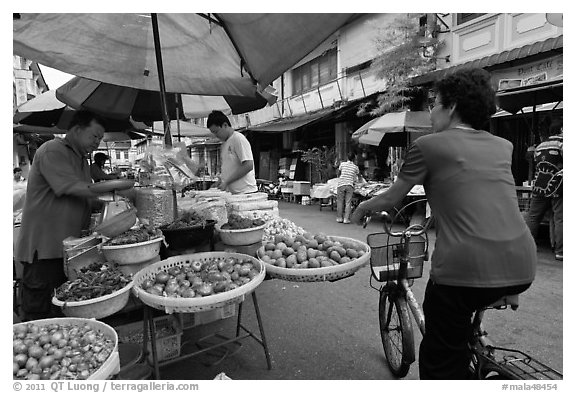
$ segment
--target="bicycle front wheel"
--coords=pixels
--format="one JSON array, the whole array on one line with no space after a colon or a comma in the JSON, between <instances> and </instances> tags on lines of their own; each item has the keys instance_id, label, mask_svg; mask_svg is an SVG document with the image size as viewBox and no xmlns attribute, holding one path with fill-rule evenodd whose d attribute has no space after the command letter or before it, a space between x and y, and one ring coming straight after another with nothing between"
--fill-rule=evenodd
<instances>
[{"instance_id":1,"label":"bicycle front wheel","mask_svg":"<svg viewBox=\"0 0 576 393\"><path fill-rule=\"evenodd\" d=\"M379 305L379 318L381 338L388 365L393 375L400 378L406 377L411 365L415 360L415 349L413 331L407 303L405 299L401 296L395 284L388 284L386 288L380 292Z\"/></svg>"}]
</instances>

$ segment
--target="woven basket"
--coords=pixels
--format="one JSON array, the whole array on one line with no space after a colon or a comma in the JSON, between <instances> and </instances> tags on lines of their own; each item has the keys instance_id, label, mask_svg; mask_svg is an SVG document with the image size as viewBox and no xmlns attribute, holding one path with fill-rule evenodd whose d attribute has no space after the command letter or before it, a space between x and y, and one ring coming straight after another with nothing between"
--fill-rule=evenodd
<instances>
[{"instance_id":1,"label":"woven basket","mask_svg":"<svg viewBox=\"0 0 576 393\"><path fill-rule=\"evenodd\" d=\"M79 301L61 301L54 297L52 299L52 303L62 309L63 314L69 317L101 319L116 313L125 307L129 299L130 291L133 285L133 281L122 288L110 294L87 300Z\"/></svg>"},{"instance_id":2,"label":"woven basket","mask_svg":"<svg viewBox=\"0 0 576 393\"><path fill-rule=\"evenodd\" d=\"M175 256L158 262L139 271L133 278L134 285L133 292L141 301L151 307L164 311L169 314L174 313L193 313L220 308L231 304L243 302L246 295L250 294L264 280L265 274L265 270L264 263L255 258L245 254L224 252L207 252L203 253L199 253ZM188 265L194 261L198 261L205 262L211 260L223 260L230 257L245 259L250 259L254 265L258 267L259 273L251 281L244 285L232 290L198 298L176 298L153 295L147 292L141 288L142 283L148 279L153 280L156 274L161 271L167 271L170 267Z\"/></svg>"},{"instance_id":3,"label":"woven basket","mask_svg":"<svg viewBox=\"0 0 576 393\"><path fill-rule=\"evenodd\" d=\"M120 360L118 350L118 337L116 331L110 326L102 322L93 319L77 318L50 318L15 324L12 326L25 325L31 323L38 326L42 326L54 324L81 326L88 324L93 329L101 333L110 338L114 341L114 348L111 354L101 366L92 374L87 378L90 380L103 380L108 379L114 375L119 373L120 369Z\"/></svg>"},{"instance_id":4,"label":"woven basket","mask_svg":"<svg viewBox=\"0 0 576 393\"><path fill-rule=\"evenodd\" d=\"M343 237L330 236L330 240L337 241L344 241L355 244L355 246L364 250L365 254L347 263L328 267L299 269L291 268L284 268L263 262L266 267L266 271L270 277L276 278L288 281L309 282L335 281L352 275L358 270L368 264L370 259L371 251L370 247L366 244L355 239Z\"/></svg>"}]
</instances>

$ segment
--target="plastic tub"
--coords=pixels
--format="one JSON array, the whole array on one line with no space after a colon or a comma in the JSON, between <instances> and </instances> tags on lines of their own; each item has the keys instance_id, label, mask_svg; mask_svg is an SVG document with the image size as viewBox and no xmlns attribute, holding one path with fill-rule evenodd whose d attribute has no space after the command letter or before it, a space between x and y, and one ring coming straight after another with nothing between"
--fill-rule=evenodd
<instances>
[{"instance_id":1,"label":"plastic tub","mask_svg":"<svg viewBox=\"0 0 576 393\"><path fill-rule=\"evenodd\" d=\"M120 265L137 264L150 260L159 254L161 246L161 242L165 239L163 236L143 242L121 245L105 245L101 246L102 253L107 261L113 263Z\"/></svg>"},{"instance_id":2,"label":"plastic tub","mask_svg":"<svg viewBox=\"0 0 576 393\"><path fill-rule=\"evenodd\" d=\"M81 301L70 301L64 302L59 300L55 297L52 298L52 303L62 309L63 314L69 317L101 319L116 313L125 307L129 299L131 289L135 283L131 282L124 287L110 294L87 300Z\"/></svg>"}]
</instances>

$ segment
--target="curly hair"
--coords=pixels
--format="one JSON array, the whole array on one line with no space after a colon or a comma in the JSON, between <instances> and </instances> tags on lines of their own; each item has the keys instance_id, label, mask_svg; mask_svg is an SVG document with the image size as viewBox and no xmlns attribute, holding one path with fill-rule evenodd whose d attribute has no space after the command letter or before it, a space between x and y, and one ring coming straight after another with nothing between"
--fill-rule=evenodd
<instances>
[{"instance_id":1,"label":"curly hair","mask_svg":"<svg viewBox=\"0 0 576 393\"><path fill-rule=\"evenodd\" d=\"M456 111L463 122L467 123L475 129L482 129L487 128L490 118L496 111L496 105L495 92L491 85L490 74L486 71L482 69L465 69L454 73L435 83L434 91L440 95L442 107L449 107L453 104L456 104Z\"/></svg>"}]
</instances>

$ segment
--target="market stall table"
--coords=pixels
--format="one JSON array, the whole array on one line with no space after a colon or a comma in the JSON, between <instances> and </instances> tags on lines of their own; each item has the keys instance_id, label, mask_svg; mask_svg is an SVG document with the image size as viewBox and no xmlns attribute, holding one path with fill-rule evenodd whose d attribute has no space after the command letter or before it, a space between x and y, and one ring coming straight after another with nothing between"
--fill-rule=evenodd
<instances>
[{"instance_id":1,"label":"market stall table","mask_svg":"<svg viewBox=\"0 0 576 393\"><path fill-rule=\"evenodd\" d=\"M264 280L265 274L264 264L255 258L242 254L215 252L210 252L173 257L155 264L139 272L134 278L135 283L134 292L144 304L143 331L144 329L143 356L147 356L148 350L147 339L151 338L151 352L155 378L160 379L160 366L164 366L213 351L231 345L239 346L241 340L251 337L263 347L268 369L272 368L270 353L266 341L260 312L255 291L258 285ZM257 263L260 268L260 273L245 285L227 292L223 292L201 298L166 298L151 295L139 288L143 281L150 278L154 273L170 266L180 266L196 260L205 260L209 258L223 258L236 256L243 258L249 258ZM152 316L152 309L158 309L163 310L167 313L192 313L211 310L221 307L238 304L238 313L235 336L231 338L220 335L211 335L196 342L198 350L181 354L177 357L160 361L156 341L156 328ZM251 295L260 333L260 338L242 323L242 305L247 295ZM227 349L222 356L228 356L236 352ZM211 343L209 339L215 339L221 342Z\"/></svg>"}]
</instances>

